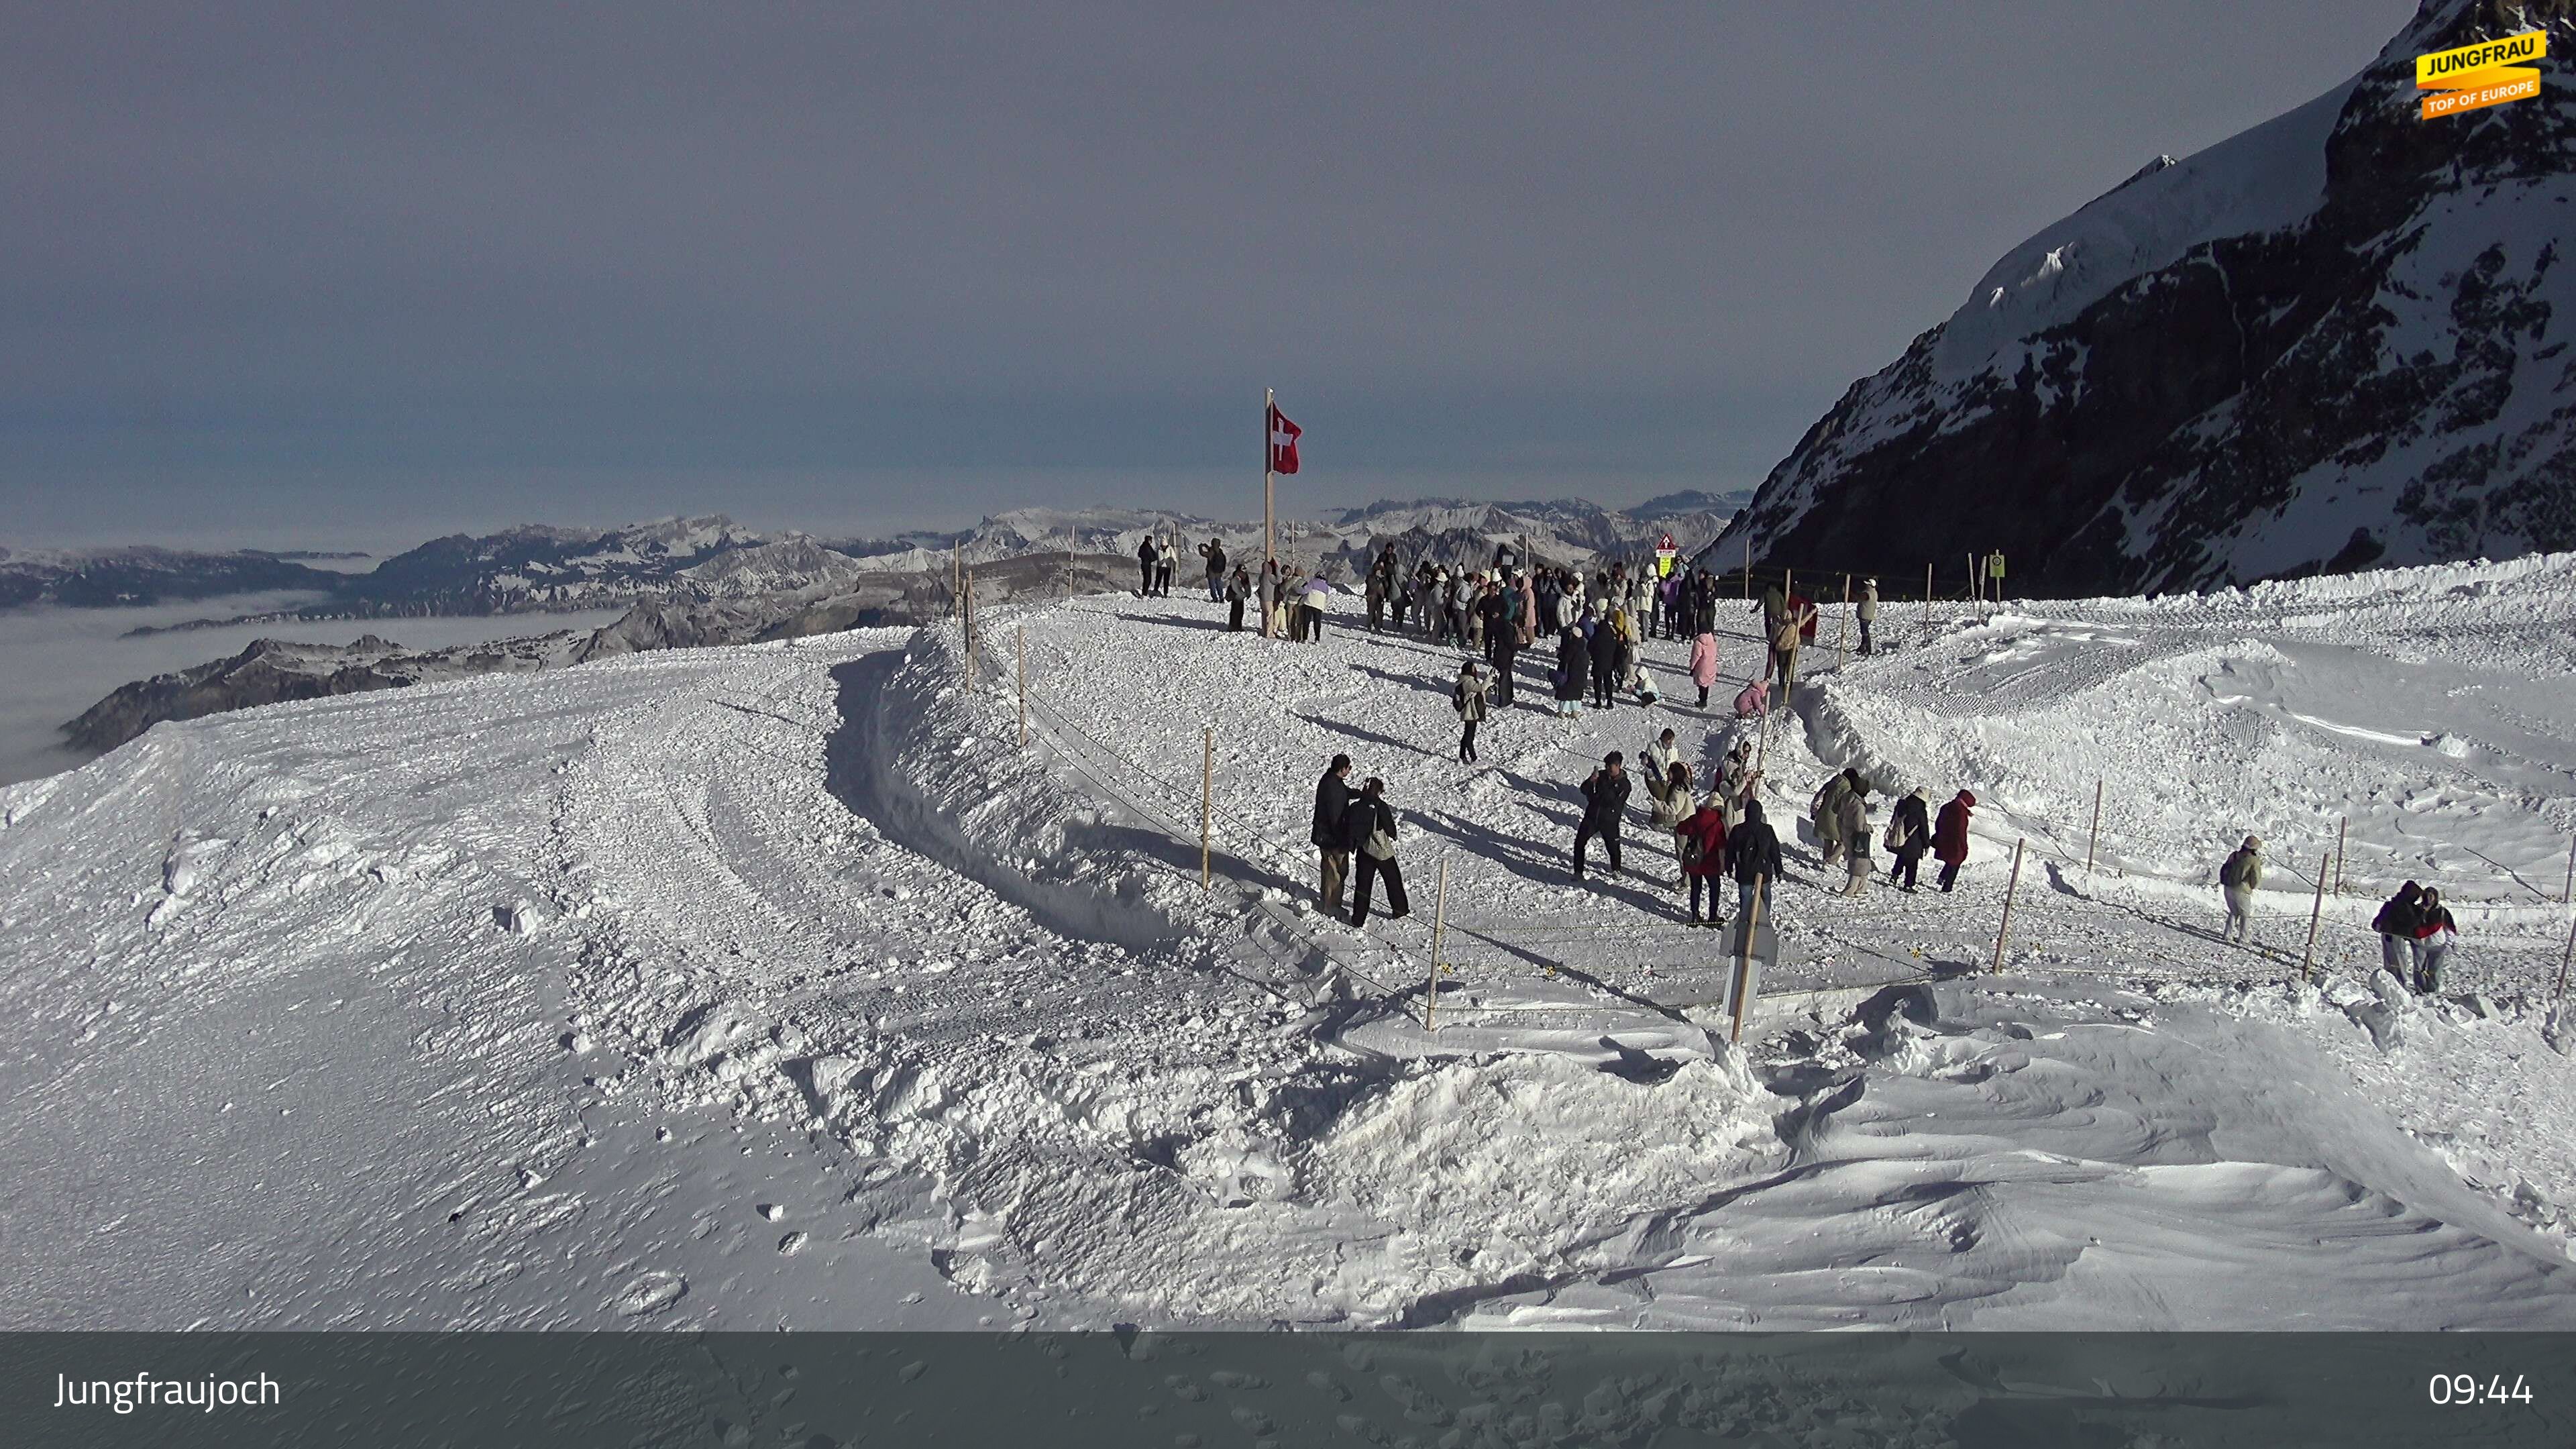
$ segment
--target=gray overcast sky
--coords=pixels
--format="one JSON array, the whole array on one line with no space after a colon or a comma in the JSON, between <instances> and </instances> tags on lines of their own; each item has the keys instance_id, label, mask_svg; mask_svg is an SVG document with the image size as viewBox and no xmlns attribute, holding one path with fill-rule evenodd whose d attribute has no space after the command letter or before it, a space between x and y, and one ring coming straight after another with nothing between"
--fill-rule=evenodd
<instances>
[{"instance_id":1,"label":"gray overcast sky","mask_svg":"<svg viewBox=\"0 0 2576 1449\"><path fill-rule=\"evenodd\" d=\"M602 522L692 508L827 530L954 524L1015 503L1155 502L1239 513L1257 489L1258 392L1269 383L1310 435L1303 497L1333 504L1410 491L1589 492L1608 501L1757 480L1843 388L1947 313L1998 254L2162 152L2186 154L2315 95L2363 65L2415 8L2396 0L1459 6L484 4L15 5L0 69L0 541L326 541L535 519Z\"/></svg>"}]
</instances>

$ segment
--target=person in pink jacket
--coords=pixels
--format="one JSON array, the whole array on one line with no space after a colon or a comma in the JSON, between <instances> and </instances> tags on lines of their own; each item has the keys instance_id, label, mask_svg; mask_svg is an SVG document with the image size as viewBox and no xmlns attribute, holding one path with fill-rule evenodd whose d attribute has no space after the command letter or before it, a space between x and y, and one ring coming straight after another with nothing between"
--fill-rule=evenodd
<instances>
[{"instance_id":1,"label":"person in pink jacket","mask_svg":"<svg viewBox=\"0 0 2576 1449\"><path fill-rule=\"evenodd\" d=\"M1712 632L1702 631L1694 638L1689 658L1689 673L1699 689L1698 707L1705 709L1718 676L1717 645Z\"/></svg>"}]
</instances>

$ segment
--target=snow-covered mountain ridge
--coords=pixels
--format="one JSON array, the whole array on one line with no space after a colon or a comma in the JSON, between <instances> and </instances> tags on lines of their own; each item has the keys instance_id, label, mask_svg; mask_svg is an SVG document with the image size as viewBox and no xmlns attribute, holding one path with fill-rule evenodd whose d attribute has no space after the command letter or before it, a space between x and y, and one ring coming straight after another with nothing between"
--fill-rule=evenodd
<instances>
[{"instance_id":1,"label":"snow-covered mountain ridge","mask_svg":"<svg viewBox=\"0 0 2576 1449\"><path fill-rule=\"evenodd\" d=\"M2005 255L1947 320L1918 337L1897 362L1854 384L1775 469L1730 531L1771 564L1916 578L1930 562L1944 591L1959 592L1965 555L2003 550L2015 592L2080 595L2183 589L2318 572L2576 547L2576 360L2563 336L2576 295L2563 239L2576 233L2576 87L2551 77L2537 99L2429 121L2419 118L2413 56L2519 30L2545 27L2558 48L2576 46L2576 7L2431 0L2358 76L2310 102L2178 163L2164 158Z\"/></svg>"}]
</instances>

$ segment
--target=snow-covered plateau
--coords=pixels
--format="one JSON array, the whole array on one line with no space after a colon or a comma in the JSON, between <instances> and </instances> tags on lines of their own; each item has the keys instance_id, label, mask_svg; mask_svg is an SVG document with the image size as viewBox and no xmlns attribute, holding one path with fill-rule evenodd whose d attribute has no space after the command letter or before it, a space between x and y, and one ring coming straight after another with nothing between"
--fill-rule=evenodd
<instances>
[{"instance_id":1,"label":"snow-covered plateau","mask_svg":"<svg viewBox=\"0 0 2576 1449\"><path fill-rule=\"evenodd\" d=\"M1768 810L1785 828L1779 959L1739 1046L1718 1010L1729 934L1684 926L1671 849L1633 819L1626 876L1575 883L1566 864L1584 771L1668 725L1704 767L1736 728L1718 710L1757 659L1750 605L1726 609L1713 708L1693 708L1676 642L1648 646L1666 704L1555 719L1532 651L1473 768L1453 764L1455 651L1357 629L1354 598L1314 646L1225 632L1221 605L1109 595L985 612L972 674L955 624L623 657L162 724L81 770L0 790L0 1269L8 1327L1496 1327L2575 1328L2576 1030L2550 1011L2570 924L2559 894L2576 820L2576 554L2346 575L2209 595L1883 612L1876 656L1842 657L1834 616L1765 749ZM1827 895L1814 848L1786 830L1828 768L1852 764L1880 791L1977 792L1976 850L1956 893ZM1306 829L1315 777L1336 750L1388 783L1413 912L1357 931L1315 913ZM2403 878L2440 884L2463 931L2443 997L2417 998L2372 974L2376 902ZM2256 950L2218 939L2217 857L2247 832L2270 843ZM1441 862L1449 866L1437 1014L1422 1022ZM2024 843L2007 938L1996 948L2016 839ZM1202 770L1212 883L1201 882Z\"/></svg>"}]
</instances>

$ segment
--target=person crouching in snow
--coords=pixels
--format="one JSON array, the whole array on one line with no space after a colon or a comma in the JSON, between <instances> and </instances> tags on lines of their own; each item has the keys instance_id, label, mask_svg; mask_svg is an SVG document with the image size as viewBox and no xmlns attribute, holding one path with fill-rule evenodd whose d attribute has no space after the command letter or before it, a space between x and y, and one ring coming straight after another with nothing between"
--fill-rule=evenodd
<instances>
[{"instance_id":1,"label":"person crouching in snow","mask_svg":"<svg viewBox=\"0 0 2576 1449\"><path fill-rule=\"evenodd\" d=\"M1738 720L1749 720L1767 717L1769 690L1767 680L1751 681L1738 693L1733 702L1733 713Z\"/></svg>"},{"instance_id":2,"label":"person crouching in snow","mask_svg":"<svg viewBox=\"0 0 2576 1449\"><path fill-rule=\"evenodd\" d=\"M1727 808L1719 793L1712 792L1676 831L1682 872L1688 883L1690 924L1703 924L1701 898L1704 887L1708 895L1706 924L1722 925L1717 881L1726 870L1726 841L1729 829Z\"/></svg>"},{"instance_id":3,"label":"person crouching in snow","mask_svg":"<svg viewBox=\"0 0 2576 1449\"><path fill-rule=\"evenodd\" d=\"M1489 680L1475 660L1469 659L1462 663L1460 673L1453 690L1453 707L1462 719L1462 733L1457 752L1458 762L1471 765L1477 761L1476 740L1478 725L1486 718L1489 699Z\"/></svg>"},{"instance_id":4,"label":"person crouching in snow","mask_svg":"<svg viewBox=\"0 0 2576 1449\"><path fill-rule=\"evenodd\" d=\"M2218 874L2227 913L2222 939L2253 945L2251 936L2254 894L2262 882L2263 866L2260 839L2249 834L2238 849L2227 857Z\"/></svg>"},{"instance_id":5,"label":"person crouching in snow","mask_svg":"<svg viewBox=\"0 0 2576 1449\"><path fill-rule=\"evenodd\" d=\"M1933 855L1943 863L1937 882L1942 893L1950 893L1960 870L1968 859L1971 813L1978 800L1970 791L1963 789L1941 808L1935 823Z\"/></svg>"},{"instance_id":6,"label":"person crouching in snow","mask_svg":"<svg viewBox=\"0 0 2576 1449\"><path fill-rule=\"evenodd\" d=\"M2437 890L2426 888L2417 902L2414 931L2415 977L2413 988L2420 995L2433 995L2439 991L2441 973L2449 952L2457 940L2456 926L2450 914L2442 904Z\"/></svg>"},{"instance_id":7,"label":"person crouching in snow","mask_svg":"<svg viewBox=\"0 0 2576 1449\"><path fill-rule=\"evenodd\" d=\"M1710 694L1718 679L1718 652L1713 632L1702 631L1694 639L1689 657L1689 673L1698 689L1698 707L1704 710L1708 707Z\"/></svg>"}]
</instances>

